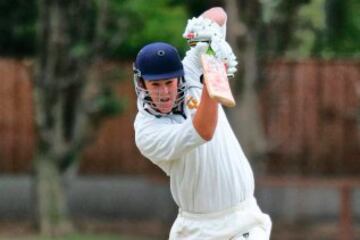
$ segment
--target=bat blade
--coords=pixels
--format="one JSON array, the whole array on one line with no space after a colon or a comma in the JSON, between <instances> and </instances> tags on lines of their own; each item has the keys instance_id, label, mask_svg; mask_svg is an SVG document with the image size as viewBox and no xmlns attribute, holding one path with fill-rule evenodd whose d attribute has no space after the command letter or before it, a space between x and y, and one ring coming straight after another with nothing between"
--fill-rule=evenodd
<instances>
[{"instance_id":1,"label":"bat blade","mask_svg":"<svg viewBox=\"0 0 360 240\"><path fill-rule=\"evenodd\" d=\"M228 78L226 72L225 64L214 56L207 53L201 54L201 62L203 67L204 73L204 80L210 97L216 100L223 105L227 107L234 107L236 104L230 87Z\"/></svg>"}]
</instances>

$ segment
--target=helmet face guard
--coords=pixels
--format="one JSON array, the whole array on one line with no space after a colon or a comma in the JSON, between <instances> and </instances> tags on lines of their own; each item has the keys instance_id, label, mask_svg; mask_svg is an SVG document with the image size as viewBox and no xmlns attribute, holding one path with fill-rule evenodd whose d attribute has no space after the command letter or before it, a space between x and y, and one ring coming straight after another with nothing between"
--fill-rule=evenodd
<instances>
[{"instance_id":1,"label":"helmet face guard","mask_svg":"<svg viewBox=\"0 0 360 240\"><path fill-rule=\"evenodd\" d=\"M164 94L161 90L159 91L151 91L145 88L144 81L144 80L135 73L134 74L134 80L135 90L138 98L141 102L142 106L145 108L151 108L151 113L153 113L156 115L164 116L170 114L168 113L161 113L158 109L158 107L162 105L162 101L156 100L155 101L150 97L156 95L160 96L154 99L161 99L161 98ZM177 109L181 108L182 105L185 99L185 92L187 88L183 77L178 77L177 95L172 107L172 111L170 113Z\"/></svg>"},{"instance_id":2,"label":"helmet face guard","mask_svg":"<svg viewBox=\"0 0 360 240\"><path fill-rule=\"evenodd\" d=\"M179 108L183 105L185 94L186 86L184 78L184 69L179 55L176 48L166 43L158 42L149 44L142 48L138 54L135 62L133 66L135 91L144 108L150 108L151 112L156 115L167 115ZM144 81L151 81L171 79L176 77L178 80L177 95L173 105L172 111L169 113L161 113L157 108L163 104L159 101L155 102L150 96L159 96L155 99L160 99L164 93L160 91L151 92L145 88Z\"/></svg>"}]
</instances>

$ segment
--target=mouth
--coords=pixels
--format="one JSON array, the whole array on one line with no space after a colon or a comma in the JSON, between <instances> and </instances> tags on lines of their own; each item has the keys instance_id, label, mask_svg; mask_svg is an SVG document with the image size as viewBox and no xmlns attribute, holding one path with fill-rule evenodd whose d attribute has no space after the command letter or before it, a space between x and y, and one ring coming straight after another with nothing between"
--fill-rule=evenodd
<instances>
[{"instance_id":1,"label":"mouth","mask_svg":"<svg viewBox=\"0 0 360 240\"><path fill-rule=\"evenodd\" d=\"M165 97L167 98L163 98L159 99L159 103L158 107L160 111L165 112L167 112L171 110L173 106L173 102L172 102L170 97Z\"/></svg>"},{"instance_id":2,"label":"mouth","mask_svg":"<svg viewBox=\"0 0 360 240\"><path fill-rule=\"evenodd\" d=\"M166 103L170 102L170 98L168 97L166 98L161 98L160 101L162 103Z\"/></svg>"}]
</instances>

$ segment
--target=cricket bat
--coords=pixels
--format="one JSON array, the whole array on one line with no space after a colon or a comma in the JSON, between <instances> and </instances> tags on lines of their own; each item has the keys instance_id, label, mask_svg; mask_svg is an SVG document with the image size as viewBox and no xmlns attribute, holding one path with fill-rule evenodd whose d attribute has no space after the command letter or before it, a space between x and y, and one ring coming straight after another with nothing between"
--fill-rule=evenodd
<instances>
[{"instance_id":1,"label":"cricket bat","mask_svg":"<svg viewBox=\"0 0 360 240\"><path fill-rule=\"evenodd\" d=\"M210 97L216 100L223 105L227 107L234 107L236 104L230 87L225 65L221 60L216 58L213 50L209 47L207 52L201 55L201 62L204 72L204 80Z\"/></svg>"}]
</instances>

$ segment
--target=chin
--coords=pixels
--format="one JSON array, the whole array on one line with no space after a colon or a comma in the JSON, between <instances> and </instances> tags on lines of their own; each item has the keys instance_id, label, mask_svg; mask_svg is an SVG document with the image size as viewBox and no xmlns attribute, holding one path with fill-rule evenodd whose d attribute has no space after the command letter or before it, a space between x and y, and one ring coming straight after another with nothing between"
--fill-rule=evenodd
<instances>
[{"instance_id":1,"label":"chin","mask_svg":"<svg viewBox=\"0 0 360 240\"><path fill-rule=\"evenodd\" d=\"M171 112L174 106L174 104L166 103L168 104L161 104L157 105L157 109L160 113L167 114Z\"/></svg>"},{"instance_id":2,"label":"chin","mask_svg":"<svg viewBox=\"0 0 360 240\"><path fill-rule=\"evenodd\" d=\"M159 109L160 112L166 114L170 113L172 111L172 107L171 109Z\"/></svg>"}]
</instances>

